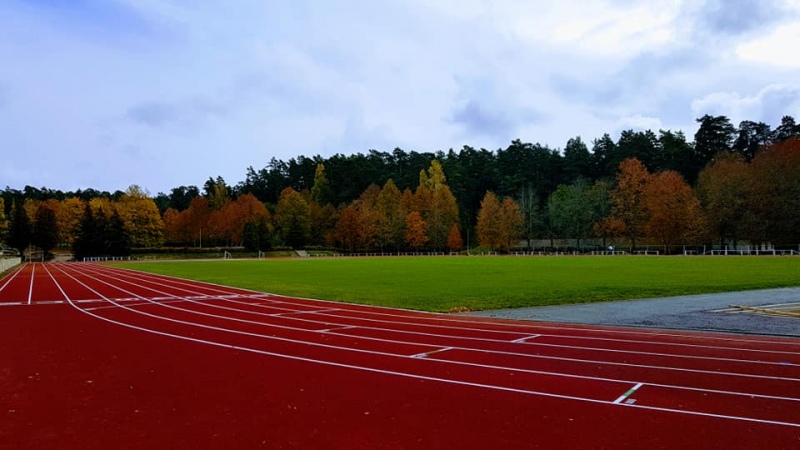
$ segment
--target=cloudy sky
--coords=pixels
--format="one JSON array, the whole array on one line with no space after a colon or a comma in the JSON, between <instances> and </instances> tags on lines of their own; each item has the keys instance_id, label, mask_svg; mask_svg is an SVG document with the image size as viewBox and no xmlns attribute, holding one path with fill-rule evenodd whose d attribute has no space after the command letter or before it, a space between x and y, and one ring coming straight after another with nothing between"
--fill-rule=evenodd
<instances>
[{"instance_id":1,"label":"cloudy sky","mask_svg":"<svg viewBox=\"0 0 800 450\"><path fill-rule=\"evenodd\" d=\"M20 189L27 185L67 190L89 187L112 191L137 183L154 194L182 185L201 185L211 176L222 176L232 185L244 179L246 167L263 168L270 159L394 149L432 151L469 146L497 149L517 138L561 149L569 138L580 135L587 143L607 132L615 139L623 129L682 129L691 140L702 114L725 114L733 121L760 120L776 126L784 114L800 117L800 0L577 0L547 1L489 0L0 0L0 186Z\"/></svg>"}]
</instances>

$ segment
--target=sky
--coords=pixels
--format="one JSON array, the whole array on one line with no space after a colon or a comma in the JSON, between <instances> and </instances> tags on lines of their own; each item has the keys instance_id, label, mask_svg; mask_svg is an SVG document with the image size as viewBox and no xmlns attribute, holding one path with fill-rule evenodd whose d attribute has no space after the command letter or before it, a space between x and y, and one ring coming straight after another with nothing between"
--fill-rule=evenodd
<instances>
[{"instance_id":1,"label":"sky","mask_svg":"<svg viewBox=\"0 0 800 450\"><path fill-rule=\"evenodd\" d=\"M622 130L683 130L691 141L701 115L727 115L736 126L742 120L764 121L775 128L783 115L800 116L800 0L567 0L555 1L471 0L0 0L0 187L24 188L124 190L135 183L154 195L182 185L202 185L208 178L221 176L232 186L245 179L247 167L264 168L271 160L400 149L422 152L472 147L493 150L506 147L515 139L561 149L575 135L588 143L608 132L615 141Z\"/></svg>"}]
</instances>

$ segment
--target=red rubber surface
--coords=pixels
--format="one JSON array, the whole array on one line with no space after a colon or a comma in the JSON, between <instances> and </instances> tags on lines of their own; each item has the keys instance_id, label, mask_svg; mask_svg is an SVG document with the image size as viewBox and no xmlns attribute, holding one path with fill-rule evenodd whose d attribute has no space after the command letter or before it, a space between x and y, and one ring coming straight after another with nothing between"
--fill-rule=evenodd
<instances>
[{"instance_id":1,"label":"red rubber surface","mask_svg":"<svg viewBox=\"0 0 800 450\"><path fill-rule=\"evenodd\" d=\"M27 264L0 281L0 448L670 448L800 448L800 342L791 339L505 321L423 313L283 297L88 264Z\"/></svg>"}]
</instances>

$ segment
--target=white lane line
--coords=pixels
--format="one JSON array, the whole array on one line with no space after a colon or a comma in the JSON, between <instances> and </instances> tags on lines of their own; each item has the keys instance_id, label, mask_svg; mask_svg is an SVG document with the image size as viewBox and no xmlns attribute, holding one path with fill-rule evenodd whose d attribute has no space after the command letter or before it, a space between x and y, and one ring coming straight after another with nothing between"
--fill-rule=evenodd
<instances>
[{"instance_id":1,"label":"white lane line","mask_svg":"<svg viewBox=\"0 0 800 450\"><path fill-rule=\"evenodd\" d=\"M458 364L502 370L512 370L557 376L607 381L623 383L630 383L630 380L622 380L562 373L522 369L503 366L492 366L460 361L442 360L435 360L452 364ZM287 340L291 342L300 342L311 345L320 345L326 347L356 351L350 348L325 344L318 344L306 341L298 341L272 336L244 332L227 328L212 327L195 322L188 322L143 312L120 305L120 307L146 315L170 321L206 328L226 330L232 333L243 333L249 335L259 336L270 339ZM294 331L307 332L315 332L312 330L264 323L207 313L166 305L159 303L149 302L166 308L214 318ZM365 337L339 333L332 333L340 336L355 337L378 342L420 346L441 347L441 345L427 344L414 342ZM800 379L722 372L709 372L714 375L727 375L743 377L798 382ZM712 392L708 389L670 385L664 385L664 387L706 392ZM716 391L722 393L734 395L741 395L763 397L769 397L759 394ZM662 367L656 367L663 370L677 370L689 372L705 372L699 370ZM94 277L94 280L120 290L126 291L120 287ZM617 363L617 365L637 367L644 367L639 365ZM363 350L357 350L369 353L382 354L382 352ZM482 351L468 348L450 347L454 349ZM492 354L505 353L485 350L484 352ZM548 359L567 359L569 358L548 357ZM800 401L800 399L786 398L789 400ZM600 361L601 364L616 364ZM518 354L522 356L531 356L524 354ZM655 383L648 383L655 386ZM585 362L581 360L574 361Z\"/></svg>"},{"instance_id":2,"label":"white lane line","mask_svg":"<svg viewBox=\"0 0 800 450\"><path fill-rule=\"evenodd\" d=\"M616 399L613 403L618 404L625 400L629 397L641 387L642 387L644 383L638 383Z\"/></svg>"},{"instance_id":3,"label":"white lane line","mask_svg":"<svg viewBox=\"0 0 800 450\"><path fill-rule=\"evenodd\" d=\"M751 360L733 358L713 357L668 353L625 350L597 347L588 347L577 345L551 344L533 341L523 343L532 346L586 350L601 352L618 353L651 356L667 357L698 360L722 361L764 365L775 365L779 363L773 361ZM358 317L343 317L340 315L324 313L318 315L323 316L354 320L373 322L378 322L383 324L410 325L414 327L415 323L394 321L383 321L375 319L369 319ZM417 333L422 335L439 336L447 336L456 339L471 339L498 342L508 342L484 338L473 338L462 336L452 336L418 332L406 331L401 331L405 333ZM797 352L773 352L763 351L764 353L775 354L785 354L796 356ZM447 329L460 329L456 327L439 327ZM386 329L386 331L395 332L398 330ZM721 348L725 350L733 350L729 348ZM359 326L359 328L370 328L363 326ZM478 329L468 329L470 330L481 331Z\"/></svg>"},{"instance_id":4,"label":"white lane line","mask_svg":"<svg viewBox=\"0 0 800 450\"><path fill-rule=\"evenodd\" d=\"M28 305L31 305L32 300L32 296L34 281L34 277L36 265L34 262L32 265L31 278L28 297L27 302Z\"/></svg>"},{"instance_id":5,"label":"white lane line","mask_svg":"<svg viewBox=\"0 0 800 450\"><path fill-rule=\"evenodd\" d=\"M385 370L371 367L360 366L272 352L213 341L184 336L146 328L109 319L84 310L72 303L57 281L56 283L59 288L73 307L83 313L104 321L125 327L155 334L189 341L265 355L345 368L425 380L511 392L588 402L597 404L614 405L614 403L603 400L528 390L471 382ZM624 406L683 414L785 426L800 428L800 424L794 423L735 416L706 413L695 411L636 405L620 404ZM122 308L136 313L179 323L183 321L158 316L131 309L123 305L118 305ZM101 295L67 273L62 271L66 275L101 296ZM185 322L186 324L213 329L217 327ZM243 334L253 334L234 330L227 331ZM282 340L289 340L282 338L276 338ZM349 349L354 351L358 349ZM386 354L392 356L396 355Z\"/></svg>"},{"instance_id":6,"label":"white lane line","mask_svg":"<svg viewBox=\"0 0 800 450\"><path fill-rule=\"evenodd\" d=\"M19 268L14 271L13 275L6 279L6 281L0 288L0 292L2 292L11 282L13 280L17 277L22 270L27 264L26 262L26 264L22 264Z\"/></svg>"},{"instance_id":7,"label":"white lane line","mask_svg":"<svg viewBox=\"0 0 800 450\"><path fill-rule=\"evenodd\" d=\"M413 355L409 356L412 358L426 358L431 355L451 350L453 350L453 347L445 347L440 349L434 350L427 352L420 353Z\"/></svg>"},{"instance_id":8,"label":"white lane line","mask_svg":"<svg viewBox=\"0 0 800 450\"><path fill-rule=\"evenodd\" d=\"M345 330L357 328L354 326L342 326L340 327L335 327L326 329L316 330L314 330L320 333L330 333L332 332Z\"/></svg>"},{"instance_id":9,"label":"white lane line","mask_svg":"<svg viewBox=\"0 0 800 450\"><path fill-rule=\"evenodd\" d=\"M540 337L544 337L560 339L591 340L652 345L720 350L735 352L762 353L770 355L779 354L796 355L797 351L785 351L753 349L701 345L667 342L659 342L593 337L544 334L539 334ZM497 333L510 334L514 331L501 331L449 326L416 323L412 322L387 320L372 319L360 317L348 317L355 320L359 320L384 323L388 323L421 327L474 331L479 331L487 333ZM694 356L685 355L683 357L704 358L700 356ZM634 350L629 351L633 353L641 353L645 354L648 352L638 352ZM560 344L536 344L539 345L562 345ZM407 319L409 318L397 315L390 315ZM655 355L660 355L665 353L651 353ZM329 315L333 317L341 317L336 315ZM597 348L595 347L580 347L583 348ZM564 347L576 347L566 345ZM748 361L757 362L752 360L745 360Z\"/></svg>"},{"instance_id":10,"label":"white lane line","mask_svg":"<svg viewBox=\"0 0 800 450\"><path fill-rule=\"evenodd\" d=\"M536 334L534 335L529 336L514 340L510 341L513 343L526 343L526 341L530 339L534 339L541 336L542 335Z\"/></svg>"},{"instance_id":11,"label":"white lane line","mask_svg":"<svg viewBox=\"0 0 800 450\"><path fill-rule=\"evenodd\" d=\"M504 354L551 360L564 360L582 363L592 363L652 369L680 371L686 373L701 373L713 375L729 376L788 381L796 382L800 379L733 372L711 371L696 369L689 369L666 366L656 366L580 359L548 356L532 355L521 353L485 350L466 347L457 347L462 349L494 354ZM234 321L254 324L262 326L306 332L311 331L306 329L275 324L268 324L225 316L200 312L188 309L168 306L169 308L191 313ZM482 338L475 338L427 333L362 326L356 328L384 331L402 334L420 335L433 337L502 343L508 342ZM339 333L335 333L343 336L356 337L367 340L408 345L442 346L439 344L421 344L416 342L376 338ZM274 316L269 314L248 311L216 305L207 305L220 309L266 316ZM283 318L304 322L330 325L330 321L322 322L317 320L305 319L287 316ZM569 347L552 344L535 344L560 348L571 348L581 350L586 349L581 347ZM136 286L143 287L138 284L117 279L113 281L119 281ZM113 287L117 286L94 277L98 281ZM380 322L374 319L362 319L374 322ZM190 301L188 303L202 303ZM336 324L344 326L348 324Z\"/></svg>"},{"instance_id":12,"label":"white lane line","mask_svg":"<svg viewBox=\"0 0 800 450\"><path fill-rule=\"evenodd\" d=\"M318 314L330 312L340 311L340 309L332 308L333 309L315 310L298 310L300 311L294 310L280 313L266 314L267 316L276 317L285 317L294 315L309 314ZM244 312L249 312L241 309L236 309L237 311ZM214 306L213 304L208 306ZM319 323L325 323L324 321ZM230 309L229 307L225 309ZM256 313L255 311L251 313Z\"/></svg>"},{"instance_id":13,"label":"white lane line","mask_svg":"<svg viewBox=\"0 0 800 450\"><path fill-rule=\"evenodd\" d=\"M568 339L582 339L643 344L653 344L710 349L716 349L728 351L740 351L766 353L772 355L778 353L783 353L794 356L797 352L787 352L702 345L620 339L578 336L550 335L539 335L539 336ZM765 364L772 365L776 363L772 361L745 360L733 358L716 358L667 353L644 352L631 350L614 350L595 347L572 346L560 344L532 343L537 345L566 348L590 349L597 351L611 351L619 353L623 353L690 358L697 359L706 359ZM340 315L328 315L333 317L374 322L382 324L394 324L443 329L478 331L486 333L502 333L507 334L514 332L511 330L490 330L475 328L452 327L444 325L381 320L350 316L344 317ZM408 319L407 315L390 314L367 311L354 311L370 314ZM289 313L275 313L274 316L293 318L289 316L296 314L291 308ZM338 308L331 308L346 314L351 310ZM325 316L325 310L315 311ZM460 322L476 325L476 322ZM189 292L197 293L186 289L180 289ZM95 272L100 272L99 268L95 268ZM306 313L303 311L298 311L297 314ZM279 303L292 304L288 302L276 302ZM488 341L495 341L490 339L484 339ZM155 283L164 286L165 284ZM332 303L323 301L323 303ZM135 283L127 282L134 285Z\"/></svg>"}]
</instances>

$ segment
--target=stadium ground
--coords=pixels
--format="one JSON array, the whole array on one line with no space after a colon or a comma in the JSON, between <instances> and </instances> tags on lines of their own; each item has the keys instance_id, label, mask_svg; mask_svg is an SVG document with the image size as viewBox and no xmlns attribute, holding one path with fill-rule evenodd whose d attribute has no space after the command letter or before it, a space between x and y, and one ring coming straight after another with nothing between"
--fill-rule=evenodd
<instances>
[{"instance_id":1,"label":"stadium ground","mask_svg":"<svg viewBox=\"0 0 800 450\"><path fill-rule=\"evenodd\" d=\"M4 356L0 373L4 420L0 421L0 447L19 448L605 448L795 448L800 442L800 340L786 338L525 322L417 312L288 297L95 265L94 264L28 264L0 281L0 336Z\"/></svg>"}]
</instances>

